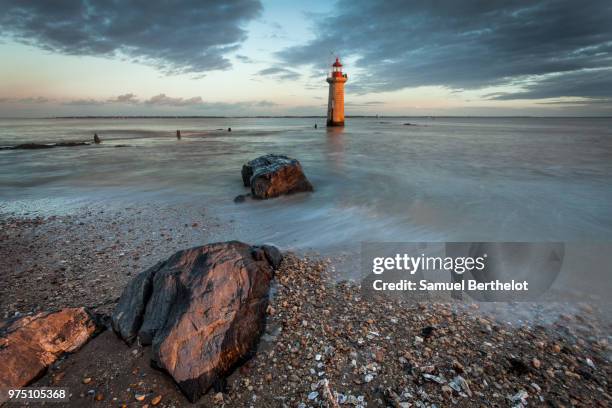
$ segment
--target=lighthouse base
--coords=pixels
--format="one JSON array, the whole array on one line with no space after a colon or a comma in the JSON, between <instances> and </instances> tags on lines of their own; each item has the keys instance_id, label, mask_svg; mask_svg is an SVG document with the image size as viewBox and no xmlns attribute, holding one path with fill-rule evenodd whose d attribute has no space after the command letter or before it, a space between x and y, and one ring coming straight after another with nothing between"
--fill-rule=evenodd
<instances>
[{"instance_id":1,"label":"lighthouse base","mask_svg":"<svg viewBox=\"0 0 612 408\"><path fill-rule=\"evenodd\" d=\"M327 123L327 127L343 127L344 125L344 121L339 121L328 120Z\"/></svg>"}]
</instances>

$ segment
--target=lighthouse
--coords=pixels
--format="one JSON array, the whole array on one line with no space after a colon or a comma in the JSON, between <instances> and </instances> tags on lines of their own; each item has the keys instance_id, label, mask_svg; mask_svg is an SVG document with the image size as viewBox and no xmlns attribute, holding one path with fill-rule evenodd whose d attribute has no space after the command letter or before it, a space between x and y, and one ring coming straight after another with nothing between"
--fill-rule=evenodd
<instances>
[{"instance_id":1,"label":"lighthouse","mask_svg":"<svg viewBox=\"0 0 612 408\"><path fill-rule=\"evenodd\" d=\"M332 67L332 71L326 80L329 84L328 110L327 113L327 126L344 126L344 84L348 79L347 75L342 72L342 65L337 57Z\"/></svg>"}]
</instances>

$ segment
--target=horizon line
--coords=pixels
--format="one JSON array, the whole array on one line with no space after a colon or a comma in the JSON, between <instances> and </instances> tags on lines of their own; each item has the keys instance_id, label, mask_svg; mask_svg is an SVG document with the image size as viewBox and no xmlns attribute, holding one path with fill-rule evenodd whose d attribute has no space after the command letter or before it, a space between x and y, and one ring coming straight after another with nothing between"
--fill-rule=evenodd
<instances>
[{"instance_id":1,"label":"horizon line","mask_svg":"<svg viewBox=\"0 0 612 408\"><path fill-rule=\"evenodd\" d=\"M68 116L42 116L38 117L34 116L30 117L26 116L2 117L0 115L0 120L13 119L193 119L197 118L220 119L237 119L260 118L264 119L269 118L326 118L326 115L239 115L235 116L211 115L72 115ZM371 118L375 119L392 118L612 118L612 115L572 115L568 116L560 115L547 115L543 116L533 115L347 115L346 118Z\"/></svg>"}]
</instances>

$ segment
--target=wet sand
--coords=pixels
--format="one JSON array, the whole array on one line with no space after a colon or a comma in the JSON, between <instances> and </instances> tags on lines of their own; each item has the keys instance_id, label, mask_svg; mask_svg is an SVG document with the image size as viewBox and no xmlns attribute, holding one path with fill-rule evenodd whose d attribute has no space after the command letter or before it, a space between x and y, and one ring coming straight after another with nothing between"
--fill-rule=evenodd
<instances>
[{"instance_id":1,"label":"wet sand","mask_svg":"<svg viewBox=\"0 0 612 408\"><path fill-rule=\"evenodd\" d=\"M232 222L223 225L200 206L159 206L139 204L138 208L130 207L115 210L90 207L84 207L70 215L30 218L5 214L0 216L0 310L2 319L19 314L71 306L85 306L98 313L109 313L128 281L140 271L167 257L178 250L207 243L222 231L224 235L232 235Z\"/></svg>"},{"instance_id":2,"label":"wet sand","mask_svg":"<svg viewBox=\"0 0 612 408\"><path fill-rule=\"evenodd\" d=\"M320 258L288 255L277 273L274 294L269 307L267 330L253 358L193 406L260 407L369 406L417 407L422 406L519 406L519 402L535 406L609 406L612 402L608 389L611 372L608 340L611 327L597 319L597 310L585 304L568 313L552 314L533 309L529 319L505 323L496 315L480 309L476 305L418 304L386 299L364 300L357 285L339 281L328 262ZM109 314L127 282L137 273L179 249L210 242L217 236L238 235L239 226L223 224L200 207L142 206L114 211L88 208L69 216L30 219L5 215L0 221L0 257L3 261L0 271L0 308L3 316L71 306L86 306L101 314ZM88 343L82 350L55 363L33 387L48 385L68 387L72 396L68 406L150 406L161 395L159 406L191 406L168 376L150 367L150 348L127 347L108 329Z\"/></svg>"}]
</instances>

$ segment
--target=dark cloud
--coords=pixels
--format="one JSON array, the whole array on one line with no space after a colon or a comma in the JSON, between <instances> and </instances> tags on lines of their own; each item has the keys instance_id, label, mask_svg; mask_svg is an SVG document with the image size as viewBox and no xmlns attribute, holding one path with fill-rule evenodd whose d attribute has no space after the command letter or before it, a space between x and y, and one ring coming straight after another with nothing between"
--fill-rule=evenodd
<instances>
[{"instance_id":1,"label":"dark cloud","mask_svg":"<svg viewBox=\"0 0 612 408\"><path fill-rule=\"evenodd\" d=\"M62 54L124 57L154 66L167 73L200 73L212 70L229 68L230 63L225 54L236 50L247 35L242 25L261 14L262 6L259 0L226 0L221 2L196 0L171 2L163 2L139 0L121 0L91 1L83 0L61 1L17 0L0 0L0 33L17 41Z\"/></svg>"},{"instance_id":2,"label":"dark cloud","mask_svg":"<svg viewBox=\"0 0 612 408\"><path fill-rule=\"evenodd\" d=\"M48 97L39 96L37 97L33 97L19 98L15 100L17 103L38 104L43 104L47 103L52 102L52 99L46 98Z\"/></svg>"},{"instance_id":3,"label":"dark cloud","mask_svg":"<svg viewBox=\"0 0 612 408\"><path fill-rule=\"evenodd\" d=\"M124 104L131 105L135 108L153 109L158 108L176 108L195 109L208 111L212 110L220 112L244 109L271 108L278 106L278 104L274 102L266 100L256 100L233 102L206 102L199 96L188 98L172 97L162 93L145 100L141 101L133 93L126 93L113 98L105 99L85 98L66 100L57 100L44 97L26 97L22 98L6 97L0 97L0 103L5 104L46 104L56 102L64 106L83 107L104 106L102 105L111 106L117 104Z\"/></svg>"},{"instance_id":4,"label":"dark cloud","mask_svg":"<svg viewBox=\"0 0 612 408\"><path fill-rule=\"evenodd\" d=\"M253 61L252 59L245 55L237 54L235 57L235 58L244 63L252 63Z\"/></svg>"},{"instance_id":5,"label":"dark cloud","mask_svg":"<svg viewBox=\"0 0 612 408\"><path fill-rule=\"evenodd\" d=\"M54 100L46 97L39 96L37 97L25 97L21 98L9 97L0 97L0 103L21 104L44 104L52 102Z\"/></svg>"},{"instance_id":6,"label":"dark cloud","mask_svg":"<svg viewBox=\"0 0 612 408\"><path fill-rule=\"evenodd\" d=\"M593 69L612 67L612 3L608 0L593 0L582 2L573 0L509 1L460 1L452 0L430 1L414 1L392 0L381 2L366 0L340 0L333 9L338 13L315 20L315 39L305 44L281 50L278 55L284 63L298 65L308 65L321 70L321 65L313 61L327 61L331 50L354 62L354 67L363 69L363 74L346 84L361 92L389 91L407 87L428 86L444 86L454 89L476 89L494 85L527 85L526 90L514 95L521 98L612 95L609 79L587 80ZM567 84L576 78L583 82L575 87ZM513 95L507 94L502 99L512 99ZM598 80L603 88L597 87Z\"/></svg>"},{"instance_id":7,"label":"dark cloud","mask_svg":"<svg viewBox=\"0 0 612 408\"><path fill-rule=\"evenodd\" d=\"M64 105L85 106L97 106L102 105L106 102L90 98L85 98L83 99L76 99L63 102Z\"/></svg>"},{"instance_id":8,"label":"dark cloud","mask_svg":"<svg viewBox=\"0 0 612 408\"><path fill-rule=\"evenodd\" d=\"M605 98L599 99L590 98L586 99L572 100L568 100L546 101L538 102L538 104L543 105L551 105L572 106L584 106L603 105L607 105L612 106L612 98Z\"/></svg>"},{"instance_id":9,"label":"dark cloud","mask_svg":"<svg viewBox=\"0 0 612 408\"><path fill-rule=\"evenodd\" d=\"M386 102L378 101L373 101L357 102L349 101L344 104L347 106L363 107L368 106L375 106L384 105L385 103Z\"/></svg>"},{"instance_id":10,"label":"dark cloud","mask_svg":"<svg viewBox=\"0 0 612 408\"><path fill-rule=\"evenodd\" d=\"M561 73L557 73L541 78L535 82L524 85L522 91L510 93L501 93L490 95L490 99L503 100L526 99L541 99L562 97L582 97L599 98L612 96L612 68L606 68L602 69L582 70Z\"/></svg>"},{"instance_id":11,"label":"dark cloud","mask_svg":"<svg viewBox=\"0 0 612 408\"><path fill-rule=\"evenodd\" d=\"M163 93L154 96L144 102L144 103L149 105L168 106L175 106L180 107L185 106L202 105L204 102L201 97L184 98L178 97L170 97Z\"/></svg>"},{"instance_id":12,"label":"dark cloud","mask_svg":"<svg viewBox=\"0 0 612 408\"><path fill-rule=\"evenodd\" d=\"M258 75L267 76L272 76L279 79L284 80L295 80L299 78L300 74L293 70L287 68L281 67L271 67L262 70L257 73Z\"/></svg>"},{"instance_id":13,"label":"dark cloud","mask_svg":"<svg viewBox=\"0 0 612 408\"><path fill-rule=\"evenodd\" d=\"M278 104L277 103L266 100L259 100L261 101L248 102L246 103L250 106L257 107L271 107L278 106Z\"/></svg>"},{"instance_id":14,"label":"dark cloud","mask_svg":"<svg viewBox=\"0 0 612 408\"><path fill-rule=\"evenodd\" d=\"M127 93L125 94L119 95L113 98L109 98L107 102L112 103L137 104L139 101L134 93Z\"/></svg>"},{"instance_id":15,"label":"dark cloud","mask_svg":"<svg viewBox=\"0 0 612 408\"><path fill-rule=\"evenodd\" d=\"M267 108L276 106L277 104L273 102L265 100L244 101L236 102L206 102L199 96L190 98L172 97L162 93L154 96L143 102L145 105L154 106L177 107L193 107L205 109L213 109L228 110L240 108Z\"/></svg>"}]
</instances>

